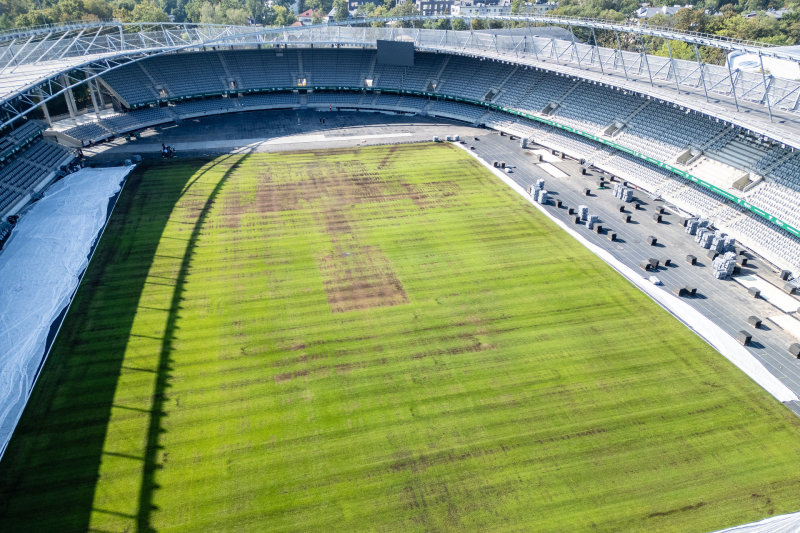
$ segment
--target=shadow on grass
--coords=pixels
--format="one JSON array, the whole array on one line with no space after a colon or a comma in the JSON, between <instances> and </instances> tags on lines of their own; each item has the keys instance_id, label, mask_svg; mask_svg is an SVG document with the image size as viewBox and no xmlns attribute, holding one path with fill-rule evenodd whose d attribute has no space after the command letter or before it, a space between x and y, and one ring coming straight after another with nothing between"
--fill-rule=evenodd
<instances>
[{"instance_id":1,"label":"shadow on grass","mask_svg":"<svg viewBox=\"0 0 800 533\"><path fill-rule=\"evenodd\" d=\"M155 473L162 466L158 463L159 437L165 431L161 424L164 413L164 405L167 398L167 390L170 386L172 344L179 317L179 311L187 276L189 272L195 247L207 217L226 181L247 156L231 155L218 160L224 162L231 158L236 158L234 162L217 183L205 201L191 231L183 257L176 277L160 352L150 420L147 432L147 443L139 497L139 508L137 518L137 530L141 532L155 531L150 522L152 511L156 509L153 500L154 493L159 487L155 481Z\"/></svg>"},{"instance_id":2,"label":"shadow on grass","mask_svg":"<svg viewBox=\"0 0 800 533\"><path fill-rule=\"evenodd\" d=\"M140 494L129 494L130 499L141 498L138 516L93 507L102 458L115 450L104 450L104 443L129 338L141 295L164 230L175 206L208 159L173 165L177 169L154 188L145 171L160 164L138 168L131 174L51 353L0 465L0 531L88 531L93 511L136 520L140 529L149 530L155 454L163 413L163 392L168 383L168 358L182 289L179 282L175 289L162 348L151 410L147 438L148 448L144 457L125 456L144 465ZM195 226L184 256L178 281L184 280L199 230L211 204L231 171L218 182Z\"/></svg>"}]
</instances>

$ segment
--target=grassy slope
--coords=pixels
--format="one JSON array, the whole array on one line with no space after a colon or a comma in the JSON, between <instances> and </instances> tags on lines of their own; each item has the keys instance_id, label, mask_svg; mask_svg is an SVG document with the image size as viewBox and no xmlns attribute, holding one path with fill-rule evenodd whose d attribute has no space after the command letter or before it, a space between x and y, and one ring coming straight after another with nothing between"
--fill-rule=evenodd
<instances>
[{"instance_id":1,"label":"grassy slope","mask_svg":"<svg viewBox=\"0 0 800 533\"><path fill-rule=\"evenodd\" d=\"M106 530L379 529L710 530L799 509L800 422L690 332L454 147L417 145L323 153L229 156L210 162L176 162L134 177L122 198L18 432L0 467L0 530ZM394 305L333 313L325 283L364 303L379 288ZM359 279L392 287L357 288Z\"/></svg>"}]
</instances>

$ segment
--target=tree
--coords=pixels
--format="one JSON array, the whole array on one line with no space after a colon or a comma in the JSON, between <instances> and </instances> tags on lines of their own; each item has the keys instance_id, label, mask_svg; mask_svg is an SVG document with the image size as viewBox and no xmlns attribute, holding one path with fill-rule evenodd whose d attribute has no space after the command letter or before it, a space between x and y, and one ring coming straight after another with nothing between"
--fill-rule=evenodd
<instances>
[{"instance_id":1,"label":"tree","mask_svg":"<svg viewBox=\"0 0 800 533\"><path fill-rule=\"evenodd\" d=\"M377 6L373 3L369 2L369 3L362 4L357 7L355 14L355 18L367 18L371 17Z\"/></svg>"},{"instance_id":2,"label":"tree","mask_svg":"<svg viewBox=\"0 0 800 533\"><path fill-rule=\"evenodd\" d=\"M452 29L456 31L463 31L467 29L467 23L463 20L465 19L454 19L452 22Z\"/></svg>"},{"instance_id":3,"label":"tree","mask_svg":"<svg viewBox=\"0 0 800 533\"><path fill-rule=\"evenodd\" d=\"M332 9L334 13L333 15L335 21L343 21L349 18L348 4L348 0L333 0Z\"/></svg>"},{"instance_id":4,"label":"tree","mask_svg":"<svg viewBox=\"0 0 800 533\"><path fill-rule=\"evenodd\" d=\"M376 18L385 18L389 16L389 10L383 5L379 5L371 12L371 17ZM381 27L385 26L385 23L381 22L373 22L372 25L374 27Z\"/></svg>"},{"instance_id":5,"label":"tree","mask_svg":"<svg viewBox=\"0 0 800 533\"><path fill-rule=\"evenodd\" d=\"M289 11L286 7L279 5L274 5L270 8L274 15L273 24L277 26L289 26L294 23L297 19L294 14Z\"/></svg>"},{"instance_id":6,"label":"tree","mask_svg":"<svg viewBox=\"0 0 800 533\"><path fill-rule=\"evenodd\" d=\"M131 22L165 22L169 20L167 14L156 4L151 0L145 0L145 1L136 5L131 12Z\"/></svg>"},{"instance_id":7,"label":"tree","mask_svg":"<svg viewBox=\"0 0 800 533\"><path fill-rule=\"evenodd\" d=\"M406 0L404 3L395 5L396 6L389 11L389 16L393 17L397 17L418 15L419 11L411 0ZM408 21L404 21L399 23L400 26L405 27L412 27L412 23Z\"/></svg>"}]
</instances>

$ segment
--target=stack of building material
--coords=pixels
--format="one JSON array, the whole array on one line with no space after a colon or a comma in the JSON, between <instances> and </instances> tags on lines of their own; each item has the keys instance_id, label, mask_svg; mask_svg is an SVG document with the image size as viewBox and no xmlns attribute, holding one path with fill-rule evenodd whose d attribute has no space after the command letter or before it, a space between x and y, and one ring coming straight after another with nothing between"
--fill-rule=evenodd
<instances>
[{"instance_id":1,"label":"stack of building material","mask_svg":"<svg viewBox=\"0 0 800 533\"><path fill-rule=\"evenodd\" d=\"M695 239L700 245L702 247L706 249L710 249L714 237L714 233L704 228L699 228L696 234Z\"/></svg>"},{"instance_id":2,"label":"stack of building material","mask_svg":"<svg viewBox=\"0 0 800 533\"><path fill-rule=\"evenodd\" d=\"M547 190L541 189L534 189L534 200L540 204L548 204L548 194Z\"/></svg>"},{"instance_id":3,"label":"stack of building material","mask_svg":"<svg viewBox=\"0 0 800 533\"><path fill-rule=\"evenodd\" d=\"M613 188L613 193L615 197L625 202L631 202L633 199L633 189L627 187L619 184L615 184Z\"/></svg>"},{"instance_id":4,"label":"stack of building material","mask_svg":"<svg viewBox=\"0 0 800 533\"><path fill-rule=\"evenodd\" d=\"M588 229L590 230L594 229L595 224L598 222L598 216L596 215L588 215L588 216L585 220L585 224Z\"/></svg>"},{"instance_id":5,"label":"stack of building material","mask_svg":"<svg viewBox=\"0 0 800 533\"><path fill-rule=\"evenodd\" d=\"M577 212L578 216L580 216L581 220L583 221L587 220L588 216L588 206L584 205L579 205L578 208Z\"/></svg>"},{"instance_id":6,"label":"stack of building material","mask_svg":"<svg viewBox=\"0 0 800 533\"><path fill-rule=\"evenodd\" d=\"M715 258L712 263L714 271L714 277L717 279L727 279L733 274L734 268L736 265L736 254L733 252L727 252Z\"/></svg>"}]
</instances>

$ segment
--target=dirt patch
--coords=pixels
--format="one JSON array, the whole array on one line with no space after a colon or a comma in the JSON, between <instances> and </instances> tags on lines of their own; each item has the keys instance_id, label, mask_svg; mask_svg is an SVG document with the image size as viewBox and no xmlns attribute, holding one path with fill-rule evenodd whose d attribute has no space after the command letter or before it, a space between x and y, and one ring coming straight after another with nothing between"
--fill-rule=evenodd
<instances>
[{"instance_id":1,"label":"dirt patch","mask_svg":"<svg viewBox=\"0 0 800 533\"><path fill-rule=\"evenodd\" d=\"M327 298L332 312L337 313L376 307L383 307L404 304L408 301L402 285L392 270L388 260L379 249L373 247L353 245L346 250L344 246L337 247L333 254L318 258L318 265L322 276Z\"/></svg>"},{"instance_id":2,"label":"dirt patch","mask_svg":"<svg viewBox=\"0 0 800 533\"><path fill-rule=\"evenodd\" d=\"M686 512L698 509L706 505L706 502L700 502L694 505L688 505L683 507L670 510L662 512L655 512L648 515L648 518L660 517L669 516L678 513Z\"/></svg>"},{"instance_id":3,"label":"dirt patch","mask_svg":"<svg viewBox=\"0 0 800 533\"><path fill-rule=\"evenodd\" d=\"M460 187L458 183L447 179L446 181L411 184L404 183L403 186L407 192L409 198L413 201L415 205L422 209L427 209L435 207L452 206L452 200L460 193Z\"/></svg>"}]
</instances>

